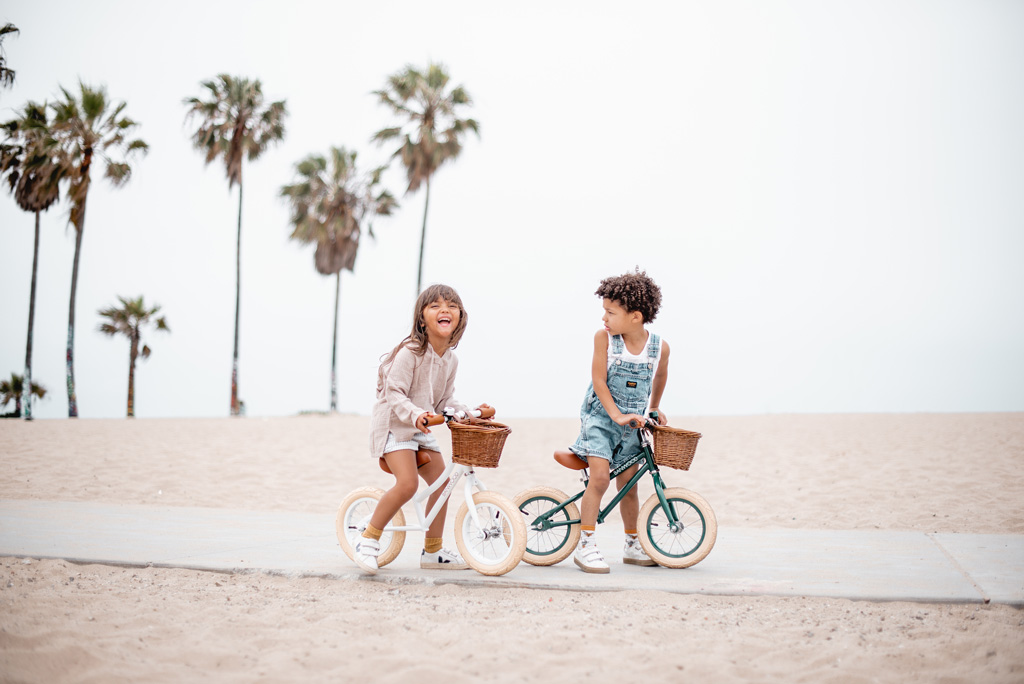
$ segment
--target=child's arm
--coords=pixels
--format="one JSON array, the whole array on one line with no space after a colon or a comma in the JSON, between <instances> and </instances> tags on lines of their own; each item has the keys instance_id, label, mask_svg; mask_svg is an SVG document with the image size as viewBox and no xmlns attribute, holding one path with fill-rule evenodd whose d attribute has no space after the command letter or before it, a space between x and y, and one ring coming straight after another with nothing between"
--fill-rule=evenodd
<instances>
[{"instance_id":1,"label":"child's arm","mask_svg":"<svg viewBox=\"0 0 1024 684\"><path fill-rule=\"evenodd\" d=\"M429 413L422 408L415 405L409 397L414 376L416 357L408 348L402 348L396 355L385 377L384 390L385 398L395 415L403 422L413 425L422 432L429 432L429 428L423 424L421 419Z\"/></svg>"},{"instance_id":2,"label":"child's arm","mask_svg":"<svg viewBox=\"0 0 1024 684\"><path fill-rule=\"evenodd\" d=\"M636 414L623 414L618 408L613 399L607 384L607 372L608 333L601 329L595 336L595 347L592 365L592 381L595 393L610 418L619 425L625 426L633 420L637 420L642 425L645 418Z\"/></svg>"},{"instance_id":3,"label":"child's arm","mask_svg":"<svg viewBox=\"0 0 1024 684\"><path fill-rule=\"evenodd\" d=\"M668 420L659 407L661 398L667 382L670 349L668 343L662 340L662 354L659 362L658 369L653 380L650 411L658 411L658 421L660 425L668 425Z\"/></svg>"}]
</instances>

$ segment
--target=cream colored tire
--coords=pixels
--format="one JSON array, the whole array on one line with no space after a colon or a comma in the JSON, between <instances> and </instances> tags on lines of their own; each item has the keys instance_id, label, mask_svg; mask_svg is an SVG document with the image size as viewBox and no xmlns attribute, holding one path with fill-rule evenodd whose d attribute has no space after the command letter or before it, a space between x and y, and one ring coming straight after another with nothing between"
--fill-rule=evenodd
<instances>
[{"instance_id":1,"label":"cream colored tire","mask_svg":"<svg viewBox=\"0 0 1024 684\"><path fill-rule=\"evenodd\" d=\"M354 560L355 546L367 526L379 500L384 494L383 490L372 487L362 487L351 492L341 501L336 518L336 531L340 546L349 558ZM380 552L377 559L378 567L383 567L395 560L401 551L405 540L405 531L392 532L385 531L380 540ZM401 508L389 523L396 526L404 526L406 522Z\"/></svg>"},{"instance_id":2,"label":"cream colored tire","mask_svg":"<svg viewBox=\"0 0 1024 684\"><path fill-rule=\"evenodd\" d=\"M639 539L642 547L651 558L660 565L671 568L684 568L692 566L704 559L713 548L717 535L717 521L714 513L707 501L694 492L683 488L669 488L664 490L665 497L674 508L683 528L674 531L670 529L666 514L656 493L652 495L641 507L637 522Z\"/></svg>"},{"instance_id":3,"label":"cream colored tire","mask_svg":"<svg viewBox=\"0 0 1024 684\"><path fill-rule=\"evenodd\" d=\"M557 526L541 532L530 528L536 517L556 507L569 498L565 493L554 488L539 486L518 493L513 501L523 517L527 530L527 543L523 558L525 562L537 566L550 566L565 560L575 550L581 535L581 529L579 523L568 526ZM580 512L575 503L569 503L556 519L561 521L580 520Z\"/></svg>"},{"instance_id":4,"label":"cream colored tire","mask_svg":"<svg viewBox=\"0 0 1024 684\"><path fill-rule=\"evenodd\" d=\"M461 555L470 567L482 574L492 576L504 575L519 564L526 547L526 528L520 513L508 498L496 492L486 491L474 493L472 503L481 522L479 527L475 524L467 501L462 504L455 518L455 539Z\"/></svg>"}]
</instances>

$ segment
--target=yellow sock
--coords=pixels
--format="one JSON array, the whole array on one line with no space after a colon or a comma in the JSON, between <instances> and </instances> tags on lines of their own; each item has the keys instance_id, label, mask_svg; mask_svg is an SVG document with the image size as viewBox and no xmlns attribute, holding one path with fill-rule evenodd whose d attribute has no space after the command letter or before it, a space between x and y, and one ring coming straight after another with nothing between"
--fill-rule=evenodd
<instances>
[{"instance_id":1,"label":"yellow sock","mask_svg":"<svg viewBox=\"0 0 1024 684\"><path fill-rule=\"evenodd\" d=\"M383 531L374 527L370 524L368 524L367 527L362 536L369 539L380 540Z\"/></svg>"},{"instance_id":2,"label":"yellow sock","mask_svg":"<svg viewBox=\"0 0 1024 684\"><path fill-rule=\"evenodd\" d=\"M443 538L425 538L424 550L429 554L439 552L443 545Z\"/></svg>"},{"instance_id":3,"label":"yellow sock","mask_svg":"<svg viewBox=\"0 0 1024 684\"><path fill-rule=\"evenodd\" d=\"M628 535L633 536L637 536L637 531L638 530L635 529L631 530L625 530L625 534Z\"/></svg>"},{"instance_id":4,"label":"yellow sock","mask_svg":"<svg viewBox=\"0 0 1024 684\"><path fill-rule=\"evenodd\" d=\"M589 532L593 533L595 530L595 526L591 525L589 525L581 524L581 530L584 532Z\"/></svg>"}]
</instances>

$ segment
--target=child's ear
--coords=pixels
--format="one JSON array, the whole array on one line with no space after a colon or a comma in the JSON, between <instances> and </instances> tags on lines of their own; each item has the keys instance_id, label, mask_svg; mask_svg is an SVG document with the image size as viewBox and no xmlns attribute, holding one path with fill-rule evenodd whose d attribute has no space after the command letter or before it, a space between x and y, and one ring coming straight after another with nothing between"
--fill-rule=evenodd
<instances>
[{"instance_id":1,"label":"child's ear","mask_svg":"<svg viewBox=\"0 0 1024 684\"><path fill-rule=\"evenodd\" d=\"M632 314L632 320L635 322L642 323L644 322L642 313L638 311L634 311Z\"/></svg>"}]
</instances>

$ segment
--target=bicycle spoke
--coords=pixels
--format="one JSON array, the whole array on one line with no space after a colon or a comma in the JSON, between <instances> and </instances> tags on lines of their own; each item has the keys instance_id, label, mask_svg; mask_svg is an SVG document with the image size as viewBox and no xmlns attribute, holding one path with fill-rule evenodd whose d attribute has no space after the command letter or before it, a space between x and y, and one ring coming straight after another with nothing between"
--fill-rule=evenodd
<instances>
[{"instance_id":1,"label":"bicycle spoke","mask_svg":"<svg viewBox=\"0 0 1024 684\"><path fill-rule=\"evenodd\" d=\"M489 505L477 506L477 512L485 526L482 530L473 525L471 517L466 518L467 533L465 537L469 542L474 556L490 562L497 562L506 558L510 551L508 540L511 533L508 524L504 519L501 510Z\"/></svg>"},{"instance_id":2,"label":"bicycle spoke","mask_svg":"<svg viewBox=\"0 0 1024 684\"><path fill-rule=\"evenodd\" d=\"M705 526L699 511L690 502L679 500L670 500L669 505L673 507L676 513L676 517L680 524L680 528L673 532L664 508L660 507L652 514L649 527L651 540L661 552L668 556L681 557L688 555L698 548L705 534Z\"/></svg>"},{"instance_id":3,"label":"bicycle spoke","mask_svg":"<svg viewBox=\"0 0 1024 684\"><path fill-rule=\"evenodd\" d=\"M544 554L559 549L564 544L567 533L567 527L554 527L543 530L538 530L531 528L530 524L539 516L549 511L558 503L543 499L536 499L528 502L520 509L527 524L528 547L533 553ZM553 522L560 522L567 521L568 517L563 510L548 519Z\"/></svg>"}]
</instances>

